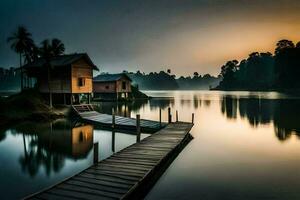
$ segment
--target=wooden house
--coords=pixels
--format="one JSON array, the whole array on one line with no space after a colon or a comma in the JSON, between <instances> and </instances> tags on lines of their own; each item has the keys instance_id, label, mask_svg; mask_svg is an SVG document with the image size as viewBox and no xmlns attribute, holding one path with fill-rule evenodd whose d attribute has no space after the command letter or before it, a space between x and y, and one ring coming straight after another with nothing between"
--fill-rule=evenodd
<instances>
[{"instance_id":1,"label":"wooden house","mask_svg":"<svg viewBox=\"0 0 300 200\"><path fill-rule=\"evenodd\" d=\"M80 54L76 54L64 55L51 58L48 63L44 58L40 58L35 61L31 63L26 64L23 68L25 73L27 77L37 79L35 80L36 84L35 87L43 94L50 94L49 99L52 106L52 98L55 104L56 103L73 104L80 103L81 99L86 99L89 103L91 95L93 91L93 70L99 70L93 63L87 54L84 53Z\"/></svg>"},{"instance_id":2,"label":"wooden house","mask_svg":"<svg viewBox=\"0 0 300 200\"><path fill-rule=\"evenodd\" d=\"M131 88L131 84L132 80L125 74L123 73L119 73L121 74L103 74L99 75L93 79L93 94L95 99L109 100L113 100L126 99L131 98L131 92L132 92Z\"/></svg>"}]
</instances>

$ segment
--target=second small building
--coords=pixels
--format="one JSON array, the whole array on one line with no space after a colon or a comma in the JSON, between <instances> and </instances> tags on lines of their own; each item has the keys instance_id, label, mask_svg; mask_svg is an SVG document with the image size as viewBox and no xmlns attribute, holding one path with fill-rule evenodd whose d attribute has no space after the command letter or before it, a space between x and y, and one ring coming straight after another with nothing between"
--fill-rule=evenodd
<instances>
[{"instance_id":1,"label":"second small building","mask_svg":"<svg viewBox=\"0 0 300 200\"><path fill-rule=\"evenodd\" d=\"M93 91L94 99L97 100L123 100L130 99L132 95L131 94L132 90L131 88L131 84L132 80L124 73L119 73L121 74L103 74L99 75L93 79Z\"/></svg>"}]
</instances>

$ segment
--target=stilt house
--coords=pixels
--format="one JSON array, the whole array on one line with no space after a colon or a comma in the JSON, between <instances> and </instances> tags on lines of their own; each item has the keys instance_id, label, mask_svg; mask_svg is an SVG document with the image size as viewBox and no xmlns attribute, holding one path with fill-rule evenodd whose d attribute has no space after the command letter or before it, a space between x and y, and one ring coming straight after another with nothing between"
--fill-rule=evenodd
<instances>
[{"instance_id":1,"label":"stilt house","mask_svg":"<svg viewBox=\"0 0 300 200\"><path fill-rule=\"evenodd\" d=\"M81 99L85 98L88 103L90 102L91 95L93 91L93 70L99 70L93 63L87 54L82 53L80 54L76 54L64 55L51 58L48 62L43 58L40 58L35 61L31 63L26 64L23 68L25 74L29 79L34 78L36 83L35 86L41 94L52 94L49 97L51 102L53 98L53 103L75 104L80 103Z\"/></svg>"},{"instance_id":2,"label":"stilt house","mask_svg":"<svg viewBox=\"0 0 300 200\"><path fill-rule=\"evenodd\" d=\"M109 100L113 100L126 99L131 98L131 92L132 92L131 88L131 84L132 80L124 73L119 73L121 74L103 74L99 75L93 79L93 86L94 98L98 99Z\"/></svg>"}]
</instances>

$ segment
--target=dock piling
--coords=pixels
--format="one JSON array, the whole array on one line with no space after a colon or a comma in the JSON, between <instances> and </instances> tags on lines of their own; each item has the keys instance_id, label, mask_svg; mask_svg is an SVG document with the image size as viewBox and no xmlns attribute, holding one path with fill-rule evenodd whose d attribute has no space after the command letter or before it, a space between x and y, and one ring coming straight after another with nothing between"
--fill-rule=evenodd
<instances>
[{"instance_id":1,"label":"dock piling","mask_svg":"<svg viewBox=\"0 0 300 200\"><path fill-rule=\"evenodd\" d=\"M172 122L171 109L172 108L168 107L168 123L171 123Z\"/></svg>"},{"instance_id":2,"label":"dock piling","mask_svg":"<svg viewBox=\"0 0 300 200\"><path fill-rule=\"evenodd\" d=\"M140 124L140 114L137 114L136 117L136 125L137 137L136 142L140 142L141 129Z\"/></svg>"},{"instance_id":3,"label":"dock piling","mask_svg":"<svg viewBox=\"0 0 300 200\"><path fill-rule=\"evenodd\" d=\"M113 107L112 109L112 127L114 130L115 126L115 112Z\"/></svg>"},{"instance_id":4,"label":"dock piling","mask_svg":"<svg viewBox=\"0 0 300 200\"><path fill-rule=\"evenodd\" d=\"M176 122L178 122L178 110L176 110Z\"/></svg>"},{"instance_id":5,"label":"dock piling","mask_svg":"<svg viewBox=\"0 0 300 200\"><path fill-rule=\"evenodd\" d=\"M192 113L192 124L194 124L194 113Z\"/></svg>"},{"instance_id":6,"label":"dock piling","mask_svg":"<svg viewBox=\"0 0 300 200\"><path fill-rule=\"evenodd\" d=\"M93 163L94 165L98 163L99 160L98 159L99 145L99 143L97 142L95 143L94 144L94 156Z\"/></svg>"},{"instance_id":7,"label":"dock piling","mask_svg":"<svg viewBox=\"0 0 300 200\"><path fill-rule=\"evenodd\" d=\"M159 127L161 127L161 122L162 118L161 113L161 107L159 110Z\"/></svg>"}]
</instances>

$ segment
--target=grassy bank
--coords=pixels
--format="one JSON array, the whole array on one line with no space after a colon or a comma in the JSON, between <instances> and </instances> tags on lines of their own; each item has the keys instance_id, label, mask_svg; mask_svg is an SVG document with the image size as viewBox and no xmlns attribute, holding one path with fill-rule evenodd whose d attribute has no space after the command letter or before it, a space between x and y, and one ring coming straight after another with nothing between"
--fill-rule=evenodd
<instances>
[{"instance_id":1,"label":"grassy bank","mask_svg":"<svg viewBox=\"0 0 300 200\"><path fill-rule=\"evenodd\" d=\"M24 120L41 121L46 121L64 117L68 114L67 113L68 109L64 107L60 108L55 108L51 109L40 95L36 91L32 90L28 90L5 98L4 97L0 98L0 126L6 124Z\"/></svg>"}]
</instances>

